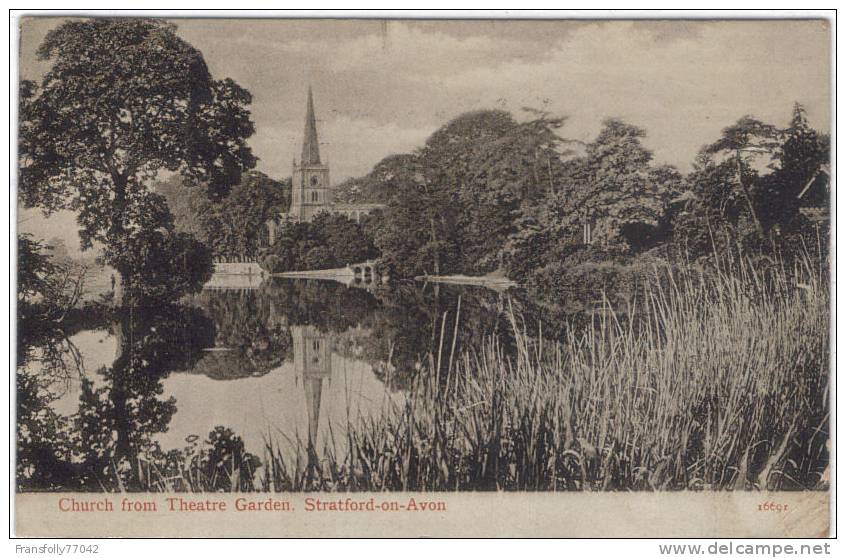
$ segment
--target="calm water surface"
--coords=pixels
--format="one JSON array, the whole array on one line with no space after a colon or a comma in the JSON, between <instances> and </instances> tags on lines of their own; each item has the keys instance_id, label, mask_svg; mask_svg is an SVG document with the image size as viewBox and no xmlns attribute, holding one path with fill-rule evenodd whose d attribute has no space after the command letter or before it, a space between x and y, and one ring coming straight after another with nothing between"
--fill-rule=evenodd
<instances>
[{"instance_id":1,"label":"calm water surface","mask_svg":"<svg viewBox=\"0 0 846 558\"><path fill-rule=\"evenodd\" d=\"M244 440L247 451L260 455L268 438L292 449L297 441L344 446L344 429L349 422L378 415L402 404L409 385L417 375L431 373L439 350L448 355L455 337L455 351L474 350L493 335L508 348L513 340L511 311L530 323L539 322L538 310L526 304L519 292L504 293L475 286L403 284L375 288L314 280L245 280L246 288L236 286L231 278L223 288L209 288L171 308L143 316L130 316L129 324L108 324L101 328L80 331L68 339L81 357L81 378L90 381L93 389L117 390L118 364L129 353L140 354L151 380L145 388L125 379L136 416L137 429L158 421L160 426L149 434L165 451L181 448L197 437L204 439L217 425L227 427ZM71 379L52 389L61 390L51 407L65 417L81 411L82 380ZM174 404L157 412L154 403L169 401Z\"/></svg>"}]
</instances>

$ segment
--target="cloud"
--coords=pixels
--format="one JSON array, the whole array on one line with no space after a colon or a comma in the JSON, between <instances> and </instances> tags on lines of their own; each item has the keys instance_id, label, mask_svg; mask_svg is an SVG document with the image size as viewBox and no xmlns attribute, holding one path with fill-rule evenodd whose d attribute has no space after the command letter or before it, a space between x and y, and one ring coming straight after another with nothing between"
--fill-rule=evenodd
<instances>
[{"instance_id":1,"label":"cloud","mask_svg":"<svg viewBox=\"0 0 846 558\"><path fill-rule=\"evenodd\" d=\"M828 30L806 23L747 22L696 24L696 31L674 37L672 41L657 40L653 30L631 22L597 23L580 28L560 43L553 53L540 62L509 61L494 67L469 67L446 78L441 85L461 98L480 97L479 105L491 105L504 98L508 107L543 104L548 111L571 116L563 133L587 141L597 132L603 118L618 116L647 129L649 144L659 159L686 168L700 146L715 139L721 128L747 113L778 124L786 124L794 100L805 104L814 125L829 129Z\"/></svg>"},{"instance_id":2,"label":"cloud","mask_svg":"<svg viewBox=\"0 0 846 558\"><path fill-rule=\"evenodd\" d=\"M337 183L351 176L360 176L369 172L376 163L389 154L409 152L422 145L435 128L404 127L397 123L380 123L372 119L345 115L331 115L318 123L318 133L322 161L330 163L332 180ZM285 177L291 174L292 159L298 158L302 144L303 122L298 120L283 123L278 126L261 130L261 135L252 142L255 151L261 160L258 167L272 176ZM284 158L279 153L284 153L288 156Z\"/></svg>"},{"instance_id":3,"label":"cloud","mask_svg":"<svg viewBox=\"0 0 846 558\"><path fill-rule=\"evenodd\" d=\"M824 22L742 21L731 22L617 21L544 23L542 36L531 35L531 22L520 22L522 32L503 33L509 22L498 22L497 32L486 32L485 23L438 26L438 22L391 22L385 35L372 32L339 40L323 36L293 40L282 50L302 56L309 68L304 79L316 84L319 117L327 119L327 130L333 130L332 120L344 115L380 126L395 125L408 130L432 130L466 110L497 107L517 112L526 105L570 116L563 133L584 141L591 140L606 117L620 117L647 129L646 143L655 151L657 159L686 169L700 147L716 138L722 128L748 112L776 124L786 124L794 100L805 104L813 124L827 131L829 119L829 30ZM389 154L398 150L391 135L370 134L361 139L375 144L354 146L360 152ZM339 168L338 175L356 174L351 169ZM334 161L354 161L339 154ZM303 82L296 97L305 95Z\"/></svg>"},{"instance_id":4,"label":"cloud","mask_svg":"<svg viewBox=\"0 0 846 558\"><path fill-rule=\"evenodd\" d=\"M403 22L391 22L383 36L367 35L341 44L328 60L330 67L337 72L353 72L390 71L392 76L401 75L419 82L425 81L429 78L443 78L470 66L485 66L496 65L501 61L519 57L521 52L526 56L527 50L521 47L525 41L484 35L471 35L464 37L457 37L435 30L425 31ZM530 40L531 48L527 51L535 56L541 54L535 42Z\"/></svg>"},{"instance_id":5,"label":"cloud","mask_svg":"<svg viewBox=\"0 0 846 558\"><path fill-rule=\"evenodd\" d=\"M322 131L324 137L329 139L327 153L331 166L340 170L333 173L336 178L365 175L374 165L387 155L409 152L422 145L435 129L404 127L397 123L380 124L373 120L364 118L352 118L345 116L341 116L326 123ZM386 153L385 142L390 137L390 147Z\"/></svg>"},{"instance_id":6,"label":"cloud","mask_svg":"<svg viewBox=\"0 0 846 558\"><path fill-rule=\"evenodd\" d=\"M291 160L300 154L307 87L313 85L322 149L331 162L333 181L365 173L384 156L420 147L431 132L463 112L483 108L503 108L519 115L520 107L531 106L569 117L561 134L584 141L592 140L606 117L620 117L647 130L646 145L654 151L656 159L687 169L701 146L714 140L723 128L747 113L781 126L788 122L793 101L804 103L813 126L828 132L830 125L830 28L825 21L443 21L324 20L178 20L178 34L202 51L215 77L231 77L253 93L252 115L258 132L248 141L260 158L259 169L280 180L290 175ZM22 74L36 78L47 67L33 58L39 39L59 21L41 19L22 28Z\"/></svg>"}]
</instances>

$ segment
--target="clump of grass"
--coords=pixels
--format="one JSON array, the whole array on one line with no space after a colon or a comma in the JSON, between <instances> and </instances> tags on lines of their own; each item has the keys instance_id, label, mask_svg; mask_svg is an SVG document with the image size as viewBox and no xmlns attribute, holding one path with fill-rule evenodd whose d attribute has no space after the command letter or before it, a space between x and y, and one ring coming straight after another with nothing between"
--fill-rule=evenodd
<instances>
[{"instance_id":1,"label":"clump of grass","mask_svg":"<svg viewBox=\"0 0 846 558\"><path fill-rule=\"evenodd\" d=\"M386 490L443 491L466 490L673 490L824 489L828 461L829 285L809 258L800 259L790 270L776 261L766 269L739 257L707 273L692 268L656 268L653 279L628 314L638 319L619 320L610 303L595 309L590 327L572 326L557 343L531 337L522 321L511 313L517 352L508 351L494 338L484 340L480 349L454 354L447 340L432 361L448 363L446 378L434 373L417 376L402 405L387 406L379 417L354 419L318 446L297 441L293 459L270 441L266 446L263 490Z\"/></svg>"},{"instance_id":2,"label":"clump of grass","mask_svg":"<svg viewBox=\"0 0 846 558\"><path fill-rule=\"evenodd\" d=\"M184 448L163 452L157 443L117 463L111 459L107 477L112 490L123 492L188 492L192 493L213 492L256 492L257 469L260 465L259 459L246 451L242 439L227 428L219 426L210 432L206 441L195 435L188 436ZM111 490L103 485L104 492Z\"/></svg>"}]
</instances>

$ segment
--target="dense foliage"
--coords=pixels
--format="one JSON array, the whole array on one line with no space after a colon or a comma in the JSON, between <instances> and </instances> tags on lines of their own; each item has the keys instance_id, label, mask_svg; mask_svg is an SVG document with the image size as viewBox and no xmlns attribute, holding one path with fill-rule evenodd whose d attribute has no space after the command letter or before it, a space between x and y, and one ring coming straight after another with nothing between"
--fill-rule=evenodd
<instances>
[{"instance_id":1,"label":"dense foliage","mask_svg":"<svg viewBox=\"0 0 846 558\"><path fill-rule=\"evenodd\" d=\"M687 180L692 195L671 214L674 241L684 252L706 257L740 246L752 251L762 251L788 257L797 252L802 239L817 231L816 226L798 211L804 202L797 197L808 182L830 160L829 138L809 127L803 108L796 104L789 128L780 130L747 117L725 130L718 141L704 148ZM815 200L821 207L828 208L828 199L825 195L822 200ZM827 240L823 237L821 247L826 248Z\"/></svg>"},{"instance_id":2,"label":"dense foliage","mask_svg":"<svg viewBox=\"0 0 846 558\"><path fill-rule=\"evenodd\" d=\"M454 273L483 273L500 268L502 246L514 229L514 221L523 205L534 203L554 187L561 159L557 149L559 141L554 131L563 121L542 115L526 123L518 123L505 111L477 111L460 116L435 132L421 149L410 155L390 157L377 165L370 177L392 193L376 233L376 243L382 254L383 265L399 276Z\"/></svg>"},{"instance_id":3,"label":"dense foliage","mask_svg":"<svg viewBox=\"0 0 846 558\"><path fill-rule=\"evenodd\" d=\"M639 143L646 132L617 120L608 120L596 140L578 152L578 143L561 138L557 133L565 120L534 112L522 123L504 111L480 111L461 115L434 133L421 149L411 154L387 157L364 179L348 182L344 195L358 201L365 199L384 201L389 205L376 230L375 241L381 253L383 265L400 276L454 273L481 274L501 270L519 280L581 244L583 224L591 224L593 240L609 251L640 250L660 240L668 202L684 188L683 176L671 167L651 165L652 154Z\"/></svg>"},{"instance_id":4,"label":"dense foliage","mask_svg":"<svg viewBox=\"0 0 846 558\"><path fill-rule=\"evenodd\" d=\"M585 146L557 134L566 121L533 111L523 123L504 111L479 111L461 115L435 132L423 147L410 154L388 156L366 176L343 183L339 196L348 201L376 201L388 204L373 231L383 268L398 276L459 273L477 275L498 271L524 283L536 275L559 277L582 262L626 264L656 247L666 256L700 259L738 245L771 254L792 252L820 228L800 214L798 194L829 159L829 138L810 128L801 105L796 105L790 125L785 130L747 116L723 130L721 137L703 149L687 177L671 166L654 164L652 153L641 144L646 131L617 119L606 120L596 138ZM817 203L827 205L824 195Z\"/></svg>"},{"instance_id":5,"label":"dense foliage","mask_svg":"<svg viewBox=\"0 0 846 558\"><path fill-rule=\"evenodd\" d=\"M176 172L205 184L210 197L224 195L243 170L256 164L246 139L255 131L247 108L252 96L230 79L213 80L200 52L177 36L174 25L158 20L106 18L69 21L50 31L38 49L38 57L53 63L39 84L24 82L21 87L19 138L20 201L27 207L39 207L47 214L63 208L77 212L83 248L101 243L105 260L126 284L139 269L127 256L127 246L146 235L174 235L174 230L164 202L150 191L147 184L162 171ZM181 239L162 239L163 246L186 245ZM203 274L188 273L201 279Z\"/></svg>"},{"instance_id":6,"label":"dense foliage","mask_svg":"<svg viewBox=\"0 0 846 558\"><path fill-rule=\"evenodd\" d=\"M378 215L363 216L360 223L341 215L324 212L317 215L312 222L285 221L281 223L274 244L265 251L261 259L261 265L272 273L301 270L333 269L375 258L379 254L373 242L372 224L379 219Z\"/></svg>"},{"instance_id":7,"label":"dense foliage","mask_svg":"<svg viewBox=\"0 0 846 558\"><path fill-rule=\"evenodd\" d=\"M206 244L215 257L226 259L236 257L257 258L268 242L267 222L279 219L280 214L286 212L290 204L290 179L284 182L277 181L258 171L250 171L242 174L238 182L227 195L215 200L210 199L200 187L191 184L183 177L176 175L155 184L155 190L166 198L168 206L173 214L176 230L193 235Z\"/></svg>"}]
</instances>

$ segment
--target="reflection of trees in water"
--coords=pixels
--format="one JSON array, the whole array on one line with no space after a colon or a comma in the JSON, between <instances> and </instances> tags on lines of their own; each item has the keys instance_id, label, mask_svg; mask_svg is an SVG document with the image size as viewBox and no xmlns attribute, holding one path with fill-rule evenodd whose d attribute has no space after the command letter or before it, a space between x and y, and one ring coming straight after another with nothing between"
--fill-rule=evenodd
<instances>
[{"instance_id":1,"label":"reflection of trees in water","mask_svg":"<svg viewBox=\"0 0 846 558\"><path fill-rule=\"evenodd\" d=\"M375 374L393 389L405 389L421 370L431 370L440 351L442 372L446 374L449 366L448 355L453 352L457 355L464 349L473 348L488 335L508 335L510 325L506 314L508 297L482 288L466 288L440 285L421 288L419 284L397 284L371 292L330 281L310 281L275 279L263 284L257 296L256 306L269 308L274 320L291 326L310 325L322 332L330 334L334 350L340 354L363 360L373 365ZM208 296L224 296L216 292ZM264 315L260 309L255 315Z\"/></svg>"},{"instance_id":2,"label":"reflection of trees in water","mask_svg":"<svg viewBox=\"0 0 846 558\"><path fill-rule=\"evenodd\" d=\"M214 324L214 339L212 344L216 350L209 352L191 369L192 373L203 374L213 379L234 379L251 376L260 376L279 366L289 355L291 344L291 336L285 316L276 311L271 300L251 290L219 290L203 292L195 297L192 302L205 311Z\"/></svg>"},{"instance_id":3,"label":"reflection of trees in water","mask_svg":"<svg viewBox=\"0 0 846 558\"><path fill-rule=\"evenodd\" d=\"M172 371L193 367L213 339L214 325L199 309L174 305L166 305L152 309L118 310L110 326L118 345L113 364L98 371L103 383L97 386L88 378L83 378L78 411L69 417L58 416L51 408L49 395L39 384L39 379L51 374L50 369L18 367L18 455L17 470L19 490L151 490L164 480L167 471L172 472L179 452L165 454L152 439L154 435L165 431L176 408L176 400L163 398L163 379ZM210 473L210 477L203 476L206 489L225 486L232 478L219 473L218 468L255 464L255 459L243 452L243 442L226 429L217 429L207 442L210 449L194 453L194 461L179 460L177 468L189 465L195 470ZM215 462L215 455L228 452L230 465ZM251 488L251 475L246 475L243 488ZM180 475L188 486L191 475ZM241 451L236 458L232 450Z\"/></svg>"},{"instance_id":4,"label":"reflection of trees in water","mask_svg":"<svg viewBox=\"0 0 846 558\"><path fill-rule=\"evenodd\" d=\"M499 348L507 358L516 353L512 319L530 336L556 337L578 318L577 314L533 302L520 292L499 293L482 288L441 285L397 284L370 292L333 282L274 280L253 291L207 291L192 298L191 305L164 305L151 309L122 310L102 314L97 324L90 315L81 321L86 327L109 328L118 346L113 364L100 370L101 384L83 378L78 411L69 417L58 416L50 407L58 392L49 387L73 374L75 353L67 332L57 328L54 335L40 335L39 346L24 346L22 365L18 370L18 490L210 490L253 489L258 459L245 451L242 439L224 426L217 427L205 440L191 436L185 448L163 451L152 438L166 430L178 403L163 396L163 379L172 371L184 371L224 379L265 374L296 353L291 331L304 325L328 342L335 353L371 364L375 375L392 390L407 390L421 374L437 374L446 381L456 359L479 352L482 343L496 336ZM67 331L78 331L71 320Z\"/></svg>"},{"instance_id":5,"label":"reflection of trees in water","mask_svg":"<svg viewBox=\"0 0 846 558\"><path fill-rule=\"evenodd\" d=\"M391 380L393 387L402 388L421 370L434 370L444 379L450 372L450 360L465 354L476 355L485 342L495 338L504 357L513 357L516 353L515 327L529 339L560 340L569 328L580 328L590 323L596 313L596 303L593 299L561 305L537 299L520 290L512 290L502 293L480 287L449 285L428 285L423 288L409 283L378 293L380 303L370 319L370 327L379 334L371 336L366 353L375 360L392 365L375 368L378 376L393 374Z\"/></svg>"},{"instance_id":6,"label":"reflection of trees in water","mask_svg":"<svg viewBox=\"0 0 846 558\"><path fill-rule=\"evenodd\" d=\"M263 282L261 289L245 291L205 291L194 300L208 312L216 327L215 344L228 350L208 353L192 371L221 379L264 374L291 356L290 326L308 325L330 335L333 350L339 354L370 363L377 377L392 389L406 389L421 371L435 371L445 379L449 373L452 360L465 352L476 353L485 340L495 336L505 356L515 355L514 324L530 337L560 338L570 326L580 327L590 320L597 301L574 296L563 304L538 302L519 290L502 293L480 287L410 283L400 283L370 291L351 287L333 281L273 279Z\"/></svg>"},{"instance_id":7,"label":"reflection of trees in water","mask_svg":"<svg viewBox=\"0 0 846 558\"><path fill-rule=\"evenodd\" d=\"M309 325L331 335L333 347L339 354L366 361L372 365L377 376L394 389L404 389L419 371L436 369L440 353L441 375L449 373L450 355L456 356L465 351L475 352L486 338L495 335L506 354L514 354L513 317L517 326L531 337L560 338L568 326L583 326L590 320L601 294L585 298L574 296L556 304L535 301L521 291L498 292L479 287L402 283L370 292L331 281L274 279L267 280L258 290L210 290L194 297L193 303L204 309L215 323L215 351L209 351L191 371L217 379L232 379L265 374L291 357L291 326ZM617 311L618 318L626 313Z\"/></svg>"},{"instance_id":8,"label":"reflection of trees in water","mask_svg":"<svg viewBox=\"0 0 846 558\"><path fill-rule=\"evenodd\" d=\"M28 373L23 365L16 370L16 416L17 420L16 453L17 490L43 490L69 488L68 481L74 477L74 472L70 463L64 459L66 452L61 449L69 446L71 430L50 407L52 396L42 388L42 378L37 374Z\"/></svg>"},{"instance_id":9,"label":"reflection of trees in water","mask_svg":"<svg viewBox=\"0 0 846 558\"><path fill-rule=\"evenodd\" d=\"M560 338L567 327L588 321L595 302L576 300L563 306L536 302L521 291L497 292L480 287L403 283L378 288L374 291L349 287L333 281L274 279L263 282L261 289L246 291L207 291L194 299L215 321L217 346L232 349L206 355L193 371L213 377L228 378L264 374L290 356L290 326L308 325L330 335L333 349L339 354L372 364L375 375L392 389L406 389L421 370L437 370L444 379L449 373L451 360L466 352L475 353L486 339L495 336L506 356L515 354L513 318L519 328L531 337Z\"/></svg>"},{"instance_id":10,"label":"reflection of trees in water","mask_svg":"<svg viewBox=\"0 0 846 558\"><path fill-rule=\"evenodd\" d=\"M367 318L375 309L379 300L366 290L347 286L333 281L301 280L289 280L273 278L262 284L260 291L262 297L266 299L273 311L284 317L288 325L312 325L324 332L339 333L366 322Z\"/></svg>"},{"instance_id":11,"label":"reflection of trees in water","mask_svg":"<svg viewBox=\"0 0 846 558\"><path fill-rule=\"evenodd\" d=\"M18 311L18 333L16 383L16 471L19 490L61 488L77 475L68 458L74 432L73 425L55 413L51 404L66 394L71 383L79 381L84 372L82 356L70 337L87 327L100 328L105 326L106 318L101 308L87 307L85 313L73 308L62 322L44 319L40 314Z\"/></svg>"},{"instance_id":12,"label":"reflection of trees in water","mask_svg":"<svg viewBox=\"0 0 846 558\"><path fill-rule=\"evenodd\" d=\"M82 355L71 339L76 334L84 330L103 329L108 322L105 308L97 304L91 304L81 308L74 308L66 312L65 317L61 322L51 321L38 315L29 315L25 312L18 311L16 359L18 368L39 368L42 372L34 380L47 398L52 400L61 396L67 389L71 382L78 382L83 369Z\"/></svg>"},{"instance_id":13,"label":"reflection of trees in water","mask_svg":"<svg viewBox=\"0 0 846 558\"><path fill-rule=\"evenodd\" d=\"M377 375L393 389L405 389L418 374L425 370L447 378L450 366L450 355L457 356L464 351L474 351L487 336L500 335L507 330L502 312L503 300L498 293L480 288L463 288L451 286L428 286L424 288L410 284L400 286L383 294L381 310L373 316L373 327L380 334L373 337L368 351L374 359L385 364L374 368Z\"/></svg>"},{"instance_id":14,"label":"reflection of trees in water","mask_svg":"<svg viewBox=\"0 0 846 558\"><path fill-rule=\"evenodd\" d=\"M87 478L107 477L110 465L117 470L117 476L126 486L137 487L145 483L140 463L132 463L135 457L151 450L151 436L165 431L176 408L174 399L159 399L163 392L162 380L172 371L187 369L194 365L212 338L212 325L206 316L197 310L181 306L165 306L146 311L122 312L112 325L117 344L117 353L114 363L103 371L104 387L96 389L88 379L83 382L77 427L81 437L81 447L87 449L86 462Z\"/></svg>"}]
</instances>

